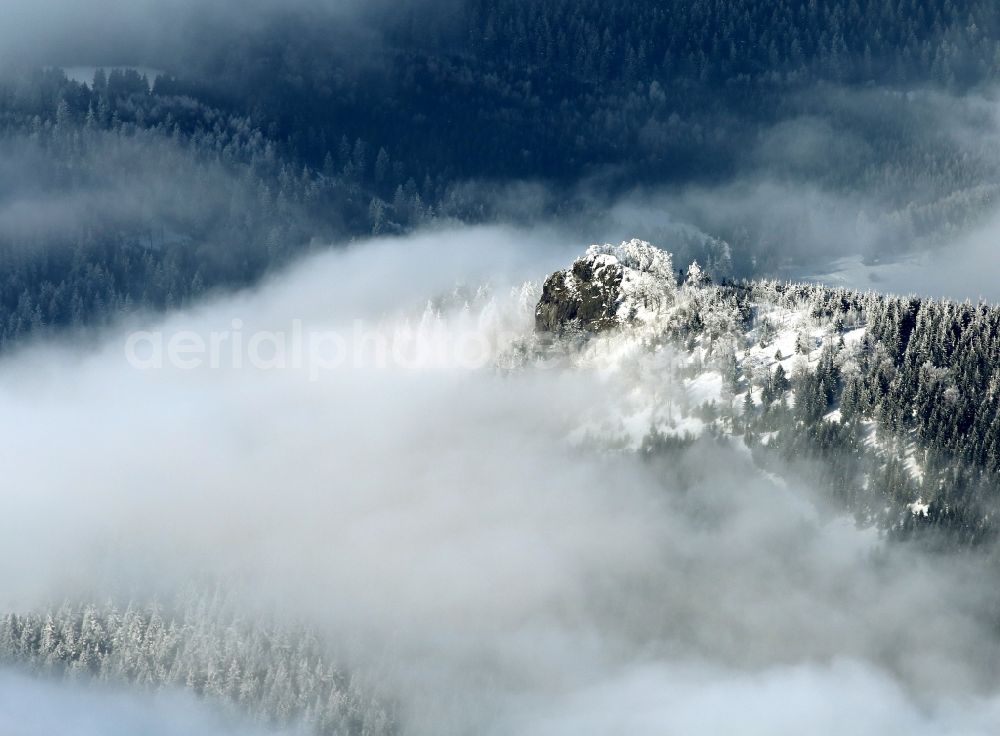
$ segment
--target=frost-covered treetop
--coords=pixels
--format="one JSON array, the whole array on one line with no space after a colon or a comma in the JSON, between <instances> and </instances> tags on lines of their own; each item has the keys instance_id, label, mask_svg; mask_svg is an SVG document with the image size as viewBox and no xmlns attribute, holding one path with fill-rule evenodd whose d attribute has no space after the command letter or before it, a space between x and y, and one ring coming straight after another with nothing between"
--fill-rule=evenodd
<instances>
[{"instance_id":1,"label":"frost-covered treetop","mask_svg":"<svg viewBox=\"0 0 1000 736\"><path fill-rule=\"evenodd\" d=\"M708 285L711 281L707 274L704 272L696 260L691 263L688 269L685 280L685 284L693 286L700 287Z\"/></svg>"},{"instance_id":2,"label":"frost-covered treetop","mask_svg":"<svg viewBox=\"0 0 1000 736\"><path fill-rule=\"evenodd\" d=\"M599 255L610 255L619 261L624 267L645 273L673 284L673 266L671 254L645 241L638 239L623 242L619 245L607 244L589 246L585 257L591 257Z\"/></svg>"}]
</instances>

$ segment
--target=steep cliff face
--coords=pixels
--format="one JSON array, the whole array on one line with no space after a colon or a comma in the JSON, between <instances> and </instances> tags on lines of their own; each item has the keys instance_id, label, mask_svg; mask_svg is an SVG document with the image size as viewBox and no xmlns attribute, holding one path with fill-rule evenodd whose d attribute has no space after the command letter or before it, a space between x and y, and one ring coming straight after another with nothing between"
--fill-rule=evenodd
<instances>
[{"instance_id":1,"label":"steep cliff face","mask_svg":"<svg viewBox=\"0 0 1000 736\"><path fill-rule=\"evenodd\" d=\"M670 254L640 240L634 240L617 245L592 245L583 257L577 259L569 269L555 272L545 281L541 298L536 309L536 330L545 334L575 328L594 333L610 330L626 324L649 321L673 303L676 287Z\"/></svg>"}]
</instances>

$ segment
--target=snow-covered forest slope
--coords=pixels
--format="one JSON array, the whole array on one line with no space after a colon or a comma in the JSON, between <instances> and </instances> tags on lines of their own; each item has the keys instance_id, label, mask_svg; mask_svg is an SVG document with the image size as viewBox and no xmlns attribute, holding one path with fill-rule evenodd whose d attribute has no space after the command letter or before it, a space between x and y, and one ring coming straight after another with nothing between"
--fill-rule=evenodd
<instances>
[{"instance_id":1,"label":"snow-covered forest slope","mask_svg":"<svg viewBox=\"0 0 1000 736\"><path fill-rule=\"evenodd\" d=\"M625 447L658 452L703 434L737 435L765 461L771 455L812 469L857 514L901 533L919 527L943 527L969 543L992 538L1000 455L1000 368L992 357L1000 350L1000 309L984 304L957 303L858 292L815 285L762 281L713 283L696 262L675 275L669 255L640 240L616 246L594 246L568 270L554 273L545 283L535 320L540 334L578 342L573 361L603 361L617 371L642 370L635 390L643 392L625 415L607 419ZM686 388L680 400L657 401L656 387L681 382Z\"/></svg>"},{"instance_id":2,"label":"snow-covered forest slope","mask_svg":"<svg viewBox=\"0 0 1000 736\"><path fill-rule=\"evenodd\" d=\"M784 688L807 677L806 692L860 699L867 717L927 724L927 702L950 717L955 697L978 693L968 719L989 723L994 689L990 556L995 533L995 370L997 309L769 281L727 282L640 239L552 255L544 266L524 233L461 230L402 241L387 239L316 257L257 291L231 296L149 323L150 334L211 335L234 330L234 313L252 334L276 335L294 317L304 334L353 334L356 318L365 323L354 359L313 375L306 365L228 364L141 370L122 361L122 335L110 331L97 347L41 346L16 352L2 363L0 405L11 421L1 443L12 458L20 512L0 520L0 570L3 574L0 656L4 667L83 693L123 687L143 697L187 692L214 713L267 732L331 734L571 733L586 701L603 694L589 717L612 728L641 706L645 734L706 715L683 683L705 682L738 694L770 677ZM925 662L946 662L959 676L942 684ZM899 618L918 610L922 626L899 627ZM812 706L792 721L798 728L812 722ZM19 555L25 539L46 554ZM776 701L767 712L788 715Z\"/></svg>"}]
</instances>

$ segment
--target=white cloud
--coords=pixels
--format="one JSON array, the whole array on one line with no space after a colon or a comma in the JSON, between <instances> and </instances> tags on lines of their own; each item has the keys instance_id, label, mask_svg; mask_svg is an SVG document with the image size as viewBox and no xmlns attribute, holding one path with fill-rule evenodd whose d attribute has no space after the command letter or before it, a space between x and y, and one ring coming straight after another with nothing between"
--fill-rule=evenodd
<instances>
[{"instance_id":1,"label":"white cloud","mask_svg":"<svg viewBox=\"0 0 1000 736\"><path fill-rule=\"evenodd\" d=\"M57 684L36 680L8 671L0 670L0 731L7 736L133 736L241 736L261 732L245 723L233 723L188 694L169 692L149 695L71 684Z\"/></svg>"},{"instance_id":2,"label":"white cloud","mask_svg":"<svg viewBox=\"0 0 1000 736\"><path fill-rule=\"evenodd\" d=\"M776 485L755 470L746 454L705 442L668 463L574 450L565 439L596 405L637 389L633 372L457 370L343 369L311 382L303 371L197 370L136 371L123 359L124 334L110 333L98 347L44 346L24 351L0 363L0 458L5 468L5 512L0 518L0 608L20 610L54 598L103 595L117 587L162 598L194 579L231 579L248 606L273 608L316 627L400 704L408 733L605 733L619 716L641 733L664 724L692 734L699 717L710 727L727 701L742 706L741 730L772 733L811 715L824 724L837 697L866 706L829 722L853 733L869 722L933 723L956 730L972 722L951 706L963 692L993 691L994 643L981 567L972 559L927 558L907 548L873 554L879 540L836 519L808 487ZM570 251L527 232L471 228L361 244L313 258L258 289L161 318L162 330L215 329L241 318L247 330L280 328L296 317L309 327L332 328L359 317L389 332L420 319L426 299L491 277L504 320L530 330L530 318L505 300L506 288L567 263ZM496 322L463 319L461 302L445 313L443 328L495 330ZM867 700L866 677L890 697ZM593 719L578 715L589 704Z\"/></svg>"},{"instance_id":3,"label":"white cloud","mask_svg":"<svg viewBox=\"0 0 1000 736\"><path fill-rule=\"evenodd\" d=\"M828 664L786 666L760 671L743 672L696 665L647 666L635 668L553 707L544 706L517 724L516 732L528 736L565 736L582 733L628 733L637 736L668 734L706 734L739 733L748 736L794 736L805 733L821 736L849 733L858 736L881 736L887 733L904 733L922 736L985 736L993 733L1000 710L1000 699L956 698L940 702L920 702L912 698L887 674L855 661L836 660Z\"/></svg>"}]
</instances>

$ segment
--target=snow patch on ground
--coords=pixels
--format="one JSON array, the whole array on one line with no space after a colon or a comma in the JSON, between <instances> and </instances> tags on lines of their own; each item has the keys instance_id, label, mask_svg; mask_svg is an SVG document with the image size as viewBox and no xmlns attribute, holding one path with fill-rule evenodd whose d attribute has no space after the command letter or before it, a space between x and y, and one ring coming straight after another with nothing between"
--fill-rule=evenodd
<instances>
[{"instance_id":1,"label":"snow patch on ground","mask_svg":"<svg viewBox=\"0 0 1000 736\"><path fill-rule=\"evenodd\" d=\"M916 456L917 450L916 446L914 442L910 442L906 449L904 462L904 466L913 480L918 483L922 483L924 475L924 471Z\"/></svg>"},{"instance_id":2,"label":"snow patch on ground","mask_svg":"<svg viewBox=\"0 0 1000 736\"><path fill-rule=\"evenodd\" d=\"M720 403L722 399L723 387L723 376L715 370L700 374L692 379L687 379L684 383L688 398L692 405L697 406L707 403Z\"/></svg>"},{"instance_id":3,"label":"snow patch on ground","mask_svg":"<svg viewBox=\"0 0 1000 736\"><path fill-rule=\"evenodd\" d=\"M867 329L866 327L859 327L851 330L843 334L843 339L846 346L851 346L859 344L865 336Z\"/></svg>"}]
</instances>

